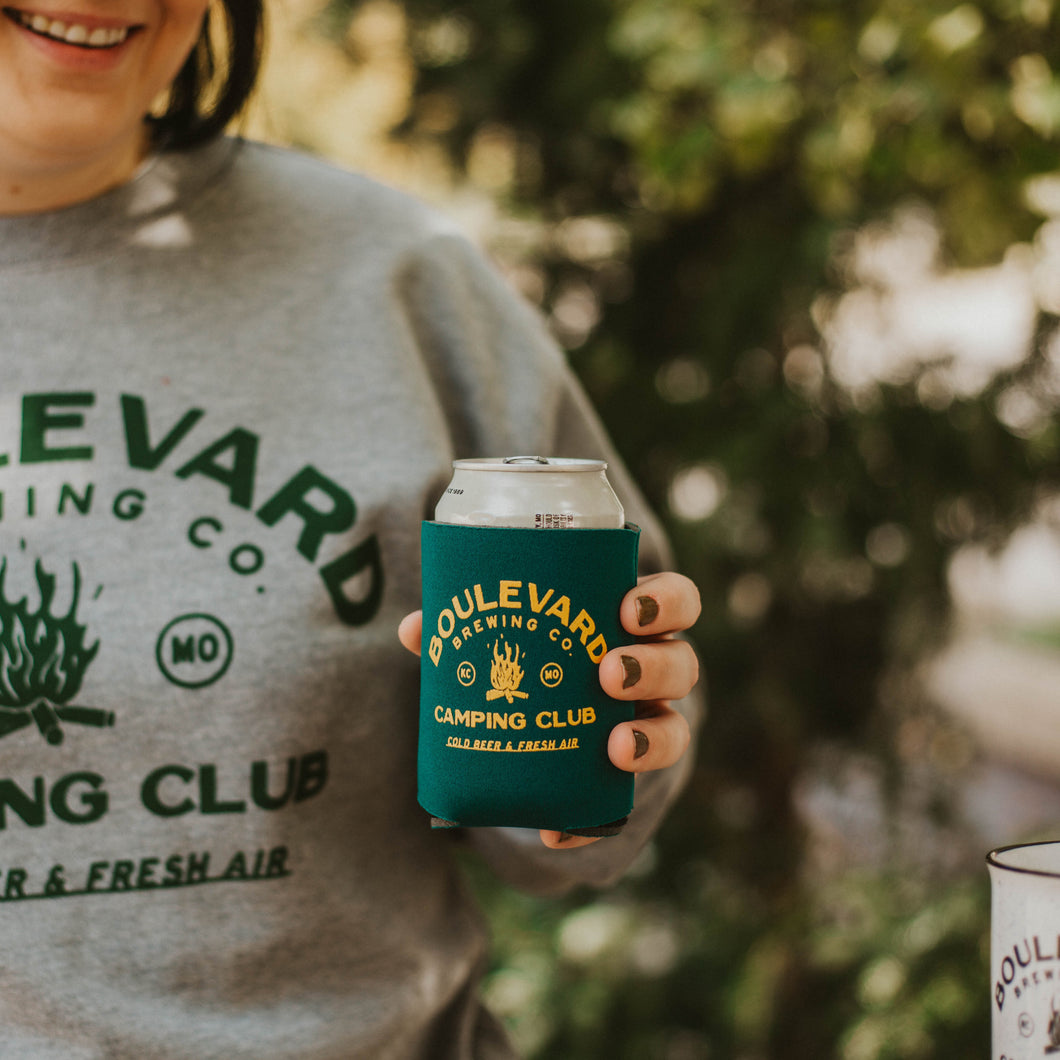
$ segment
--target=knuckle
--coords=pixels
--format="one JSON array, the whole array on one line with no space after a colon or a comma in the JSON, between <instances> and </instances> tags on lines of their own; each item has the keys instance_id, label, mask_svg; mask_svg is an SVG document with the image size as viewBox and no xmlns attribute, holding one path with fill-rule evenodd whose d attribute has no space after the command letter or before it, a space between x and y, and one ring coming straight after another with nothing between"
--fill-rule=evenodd
<instances>
[{"instance_id":1,"label":"knuckle","mask_svg":"<svg viewBox=\"0 0 1060 1060\"><path fill-rule=\"evenodd\" d=\"M681 645L683 660L683 665L685 673L685 686L682 695L688 694L699 681L700 671L700 664L698 656L693 647L686 641L677 642Z\"/></svg>"},{"instance_id":2,"label":"knuckle","mask_svg":"<svg viewBox=\"0 0 1060 1060\"><path fill-rule=\"evenodd\" d=\"M694 602L693 607L693 622L699 617L702 611L702 598L698 585L687 577L683 579L688 584L690 591L690 595Z\"/></svg>"},{"instance_id":3,"label":"knuckle","mask_svg":"<svg viewBox=\"0 0 1060 1060\"><path fill-rule=\"evenodd\" d=\"M675 711L671 711L659 721L654 738L656 755L653 768L664 768L674 764L682 758L690 744L690 729L684 716Z\"/></svg>"}]
</instances>

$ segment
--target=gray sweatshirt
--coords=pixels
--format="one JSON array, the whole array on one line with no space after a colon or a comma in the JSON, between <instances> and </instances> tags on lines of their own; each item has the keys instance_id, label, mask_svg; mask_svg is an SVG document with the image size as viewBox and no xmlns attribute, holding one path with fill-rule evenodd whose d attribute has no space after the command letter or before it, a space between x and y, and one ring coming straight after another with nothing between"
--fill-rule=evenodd
<instances>
[{"instance_id":1,"label":"gray sweatshirt","mask_svg":"<svg viewBox=\"0 0 1060 1060\"><path fill-rule=\"evenodd\" d=\"M419 606L419 528L445 484L453 457L531 452L609 458L613 482L645 533L641 551L649 567L664 560L663 545L563 361L536 319L447 221L395 191L290 152L223 139L192 153L161 155L121 189L61 212L0 219L0 1055L6 1060L501 1058L512 1054L475 997L486 935L452 858L453 834L432 830L414 795L418 664L395 640L399 618ZM469 829L465 836L512 885L543 892L614 879L650 834L681 780L678 769L643 778L627 832L579 851L553 852L518 830Z\"/></svg>"}]
</instances>

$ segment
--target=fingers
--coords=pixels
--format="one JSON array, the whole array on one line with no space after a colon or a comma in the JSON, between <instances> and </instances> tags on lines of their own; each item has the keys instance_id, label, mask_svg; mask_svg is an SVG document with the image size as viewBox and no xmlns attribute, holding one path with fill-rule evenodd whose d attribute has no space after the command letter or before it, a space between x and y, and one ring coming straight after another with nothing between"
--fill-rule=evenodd
<instances>
[{"instance_id":1,"label":"fingers","mask_svg":"<svg viewBox=\"0 0 1060 1060\"><path fill-rule=\"evenodd\" d=\"M679 699L686 696L699 679L699 662L694 650L685 640L663 640L637 643L614 649L605 656L600 665L599 676L601 686L610 697L623 701Z\"/></svg>"},{"instance_id":2,"label":"fingers","mask_svg":"<svg viewBox=\"0 0 1060 1060\"><path fill-rule=\"evenodd\" d=\"M665 572L641 578L636 587L626 594L620 607L620 618L623 628L629 633L642 637L660 636L691 628L698 618L701 610L700 594L695 584L685 576L672 572Z\"/></svg>"},{"instance_id":3,"label":"fingers","mask_svg":"<svg viewBox=\"0 0 1060 1060\"><path fill-rule=\"evenodd\" d=\"M676 763L688 749L691 731L685 718L665 702L651 701L639 705L636 719L620 724L611 731L608 743L608 755L613 764L624 771L637 773L666 768Z\"/></svg>"},{"instance_id":4,"label":"fingers","mask_svg":"<svg viewBox=\"0 0 1060 1060\"><path fill-rule=\"evenodd\" d=\"M400 623L398 629L398 637L402 645L415 655L419 656L421 651L422 615L422 611L415 611L405 616Z\"/></svg>"}]
</instances>

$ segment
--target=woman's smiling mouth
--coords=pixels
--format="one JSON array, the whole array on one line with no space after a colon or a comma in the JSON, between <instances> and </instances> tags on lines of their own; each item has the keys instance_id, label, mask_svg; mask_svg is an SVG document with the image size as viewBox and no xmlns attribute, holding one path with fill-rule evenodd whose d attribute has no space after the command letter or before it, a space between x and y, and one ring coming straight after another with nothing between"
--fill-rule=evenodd
<instances>
[{"instance_id":1,"label":"woman's smiling mouth","mask_svg":"<svg viewBox=\"0 0 1060 1060\"><path fill-rule=\"evenodd\" d=\"M93 50L114 48L125 42L139 27L135 26L108 27L87 25L79 22L74 18L64 19L54 18L5 6L2 11L7 18L36 35L77 47Z\"/></svg>"}]
</instances>

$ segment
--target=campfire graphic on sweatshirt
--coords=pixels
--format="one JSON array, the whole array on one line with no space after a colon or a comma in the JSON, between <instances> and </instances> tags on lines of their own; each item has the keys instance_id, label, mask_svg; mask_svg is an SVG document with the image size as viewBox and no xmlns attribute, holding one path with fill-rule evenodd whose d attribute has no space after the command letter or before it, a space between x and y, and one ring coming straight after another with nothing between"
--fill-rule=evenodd
<instances>
[{"instance_id":1,"label":"campfire graphic on sweatshirt","mask_svg":"<svg viewBox=\"0 0 1060 1060\"><path fill-rule=\"evenodd\" d=\"M46 571L40 559L36 562L35 573L40 605L33 611L28 595L12 601L6 593L7 558L0 558L0 738L34 724L49 744L58 745L64 740L63 722L100 727L114 725L113 712L70 703L80 691L85 672L98 651L99 641L85 645L86 629L77 619L81 590L81 574L77 563L72 563L73 585L70 605L64 615L55 613L56 576Z\"/></svg>"}]
</instances>

